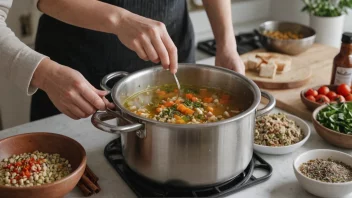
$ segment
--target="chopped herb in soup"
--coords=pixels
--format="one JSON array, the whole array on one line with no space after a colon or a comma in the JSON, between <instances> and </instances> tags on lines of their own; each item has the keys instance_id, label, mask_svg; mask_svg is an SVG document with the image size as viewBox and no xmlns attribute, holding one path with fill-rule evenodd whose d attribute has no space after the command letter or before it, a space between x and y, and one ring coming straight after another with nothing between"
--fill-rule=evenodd
<instances>
[{"instance_id":1,"label":"chopped herb in soup","mask_svg":"<svg viewBox=\"0 0 352 198\"><path fill-rule=\"evenodd\" d=\"M163 122L179 124L194 124L215 122L229 118L239 114L242 110L235 104L233 96L226 92L212 88L203 88L192 86L186 86L182 85L181 96L178 98L178 90L175 85L164 85L154 89L139 93L126 100L125 107L134 113L141 116ZM150 102L147 104L143 104L143 99L147 94L150 98Z\"/></svg>"}]
</instances>

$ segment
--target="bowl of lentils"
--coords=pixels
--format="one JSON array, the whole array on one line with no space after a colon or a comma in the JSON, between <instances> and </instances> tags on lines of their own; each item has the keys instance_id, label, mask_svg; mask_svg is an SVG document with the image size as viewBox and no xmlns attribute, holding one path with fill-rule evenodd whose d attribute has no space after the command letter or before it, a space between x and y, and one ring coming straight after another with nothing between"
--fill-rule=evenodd
<instances>
[{"instance_id":1,"label":"bowl of lentils","mask_svg":"<svg viewBox=\"0 0 352 198\"><path fill-rule=\"evenodd\" d=\"M58 134L42 132L34 132L13 136L0 140L0 197L33 198L62 198L74 188L83 174L86 164L86 154L84 148L76 141L66 136Z\"/></svg>"},{"instance_id":2,"label":"bowl of lentils","mask_svg":"<svg viewBox=\"0 0 352 198\"><path fill-rule=\"evenodd\" d=\"M272 113L267 115L259 116L256 119L255 125L254 140L254 150L260 153L274 155L281 155L290 153L295 151L301 147L309 139L311 131L307 123L303 120L295 116L289 114L283 113Z\"/></svg>"},{"instance_id":3,"label":"bowl of lentils","mask_svg":"<svg viewBox=\"0 0 352 198\"><path fill-rule=\"evenodd\" d=\"M320 197L337 197L352 196L351 191L352 193L352 156L342 152L326 149L316 149L304 153L299 156L294 160L293 167L295 175L300 184L304 189L310 193Z\"/></svg>"}]
</instances>

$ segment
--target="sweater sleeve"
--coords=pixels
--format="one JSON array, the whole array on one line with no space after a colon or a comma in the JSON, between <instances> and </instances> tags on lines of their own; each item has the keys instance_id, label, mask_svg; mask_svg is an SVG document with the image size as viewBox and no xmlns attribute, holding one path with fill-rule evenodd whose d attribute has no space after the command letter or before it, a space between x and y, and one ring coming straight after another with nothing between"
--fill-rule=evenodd
<instances>
[{"instance_id":1,"label":"sweater sleeve","mask_svg":"<svg viewBox=\"0 0 352 198\"><path fill-rule=\"evenodd\" d=\"M45 57L45 56L33 50L18 39L12 31L7 26L5 21L7 17L8 12L12 4L12 0L0 0L0 72L1 76L5 76L11 81L15 83L20 89L30 95L34 94L36 92L37 88L30 85L33 74L36 69L38 65Z\"/></svg>"}]
</instances>

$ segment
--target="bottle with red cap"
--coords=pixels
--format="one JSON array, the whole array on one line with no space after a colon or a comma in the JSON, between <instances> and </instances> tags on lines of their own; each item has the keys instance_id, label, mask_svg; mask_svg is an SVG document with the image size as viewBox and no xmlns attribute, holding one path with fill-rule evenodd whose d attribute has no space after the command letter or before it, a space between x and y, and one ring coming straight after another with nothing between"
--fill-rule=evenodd
<instances>
[{"instance_id":1,"label":"bottle with red cap","mask_svg":"<svg viewBox=\"0 0 352 198\"><path fill-rule=\"evenodd\" d=\"M333 67L331 81L330 83L335 85L346 84L350 86L351 86L352 80L352 33L350 32L345 32L342 36L342 42L339 54L335 56L333 63Z\"/></svg>"}]
</instances>

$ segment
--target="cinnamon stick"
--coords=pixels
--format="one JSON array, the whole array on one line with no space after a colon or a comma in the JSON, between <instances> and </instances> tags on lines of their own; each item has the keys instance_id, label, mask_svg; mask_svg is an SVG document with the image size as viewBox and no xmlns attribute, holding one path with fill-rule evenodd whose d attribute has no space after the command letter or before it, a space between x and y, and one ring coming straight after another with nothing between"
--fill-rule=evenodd
<instances>
[{"instance_id":1,"label":"cinnamon stick","mask_svg":"<svg viewBox=\"0 0 352 198\"><path fill-rule=\"evenodd\" d=\"M97 192L99 192L99 190L95 183L90 180L86 175L83 175L81 179L82 183L92 191L96 193Z\"/></svg>"},{"instance_id":2,"label":"cinnamon stick","mask_svg":"<svg viewBox=\"0 0 352 198\"><path fill-rule=\"evenodd\" d=\"M99 193L101 190L101 188L98 183L95 183L98 188L98 190L94 193Z\"/></svg>"},{"instance_id":3,"label":"cinnamon stick","mask_svg":"<svg viewBox=\"0 0 352 198\"><path fill-rule=\"evenodd\" d=\"M99 179L93 172L89 167L87 164L85 171L86 175L94 182L92 183L97 183L97 182Z\"/></svg>"},{"instance_id":4,"label":"cinnamon stick","mask_svg":"<svg viewBox=\"0 0 352 198\"><path fill-rule=\"evenodd\" d=\"M81 191L85 197L86 197L90 196L94 193L90 190L80 181L78 184L78 187Z\"/></svg>"}]
</instances>

